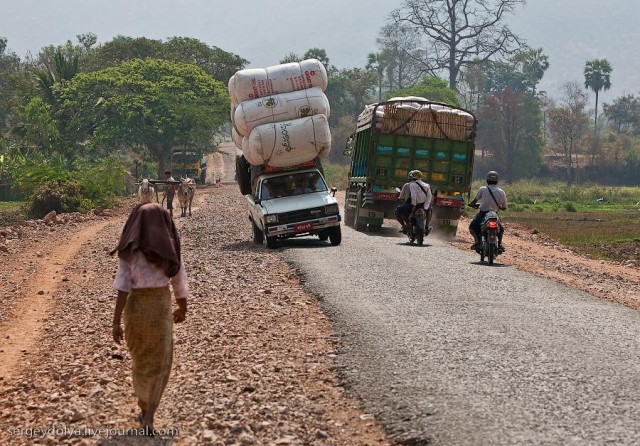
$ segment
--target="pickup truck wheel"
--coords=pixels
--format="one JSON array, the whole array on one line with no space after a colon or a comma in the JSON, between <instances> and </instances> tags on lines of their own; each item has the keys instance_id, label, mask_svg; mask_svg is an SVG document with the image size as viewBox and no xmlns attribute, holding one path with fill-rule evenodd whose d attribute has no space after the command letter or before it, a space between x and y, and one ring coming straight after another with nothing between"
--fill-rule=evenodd
<instances>
[{"instance_id":1,"label":"pickup truck wheel","mask_svg":"<svg viewBox=\"0 0 640 446\"><path fill-rule=\"evenodd\" d=\"M341 242L341 228L340 226L336 226L329 229L329 237L331 245L336 246L340 244Z\"/></svg>"},{"instance_id":2,"label":"pickup truck wheel","mask_svg":"<svg viewBox=\"0 0 640 446\"><path fill-rule=\"evenodd\" d=\"M264 235L263 233L257 226L253 221L252 223L253 235L253 239L254 243L259 245L263 244L264 240Z\"/></svg>"},{"instance_id":3,"label":"pickup truck wheel","mask_svg":"<svg viewBox=\"0 0 640 446\"><path fill-rule=\"evenodd\" d=\"M271 237L267 236L266 239L266 243L268 248L271 249L275 249L277 246L276 237Z\"/></svg>"},{"instance_id":4,"label":"pickup truck wheel","mask_svg":"<svg viewBox=\"0 0 640 446\"><path fill-rule=\"evenodd\" d=\"M329 231L327 230L323 230L318 234L319 236L319 240L322 241L327 241L329 237Z\"/></svg>"}]
</instances>

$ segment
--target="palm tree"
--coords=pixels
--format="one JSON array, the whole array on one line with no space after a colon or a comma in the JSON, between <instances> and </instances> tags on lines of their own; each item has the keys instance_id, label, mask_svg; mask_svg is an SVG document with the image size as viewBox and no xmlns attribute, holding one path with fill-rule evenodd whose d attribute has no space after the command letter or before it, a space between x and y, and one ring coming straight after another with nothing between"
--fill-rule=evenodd
<instances>
[{"instance_id":1,"label":"palm tree","mask_svg":"<svg viewBox=\"0 0 640 446\"><path fill-rule=\"evenodd\" d=\"M594 60L587 61L584 69L585 81L585 88L590 89L595 93L595 110L594 131L597 127L598 103L598 95L601 90L609 90L611 86L610 77L612 70L610 63L605 59L592 59Z\"/></svg>"},{"instance_id":2,"label":"palm tree","mask_svg":"<svg viewBox=\"0 0 640 446\"><path fill-rule=\"evenodd\" d=\"M373 70L377 72L378 78L378 100L382 102L382 84L384 76L386 65L384 61L384 57L382 53L369 53L367 57L368 61L365 67L368 70Z\"/></svg>"}]
</instances>

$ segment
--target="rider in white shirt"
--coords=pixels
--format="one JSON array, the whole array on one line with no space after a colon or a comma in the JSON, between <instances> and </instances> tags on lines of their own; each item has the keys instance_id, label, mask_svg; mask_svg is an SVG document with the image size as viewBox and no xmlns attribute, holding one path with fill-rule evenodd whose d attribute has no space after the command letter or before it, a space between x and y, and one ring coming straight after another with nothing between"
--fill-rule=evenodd
<instances>
[{"instance_id":1,"label":"rider in white shirt","mask_svg":"<svg viewBox=\"0 0 640 446\"><path fill-rule=\"evenodd\" d=\"M508 205L506 193L499 187L497 186L499 179L498 173L494 171L489 171L486 176L487 185L479 188L474 198L468 205L474 207L480 202L479 208L480 212L475 217L469 225L469 231L474 238L474 242L472 249L476 248L480 242L481 225L486 215L489 211L507 210ZM502 237L505 229L500 224L499 241L499 245L500 249L504 250L502 243Z\"/></svg>"},{"instance_id":2,"label":"rider in white shirt","mask_svg":"<svg viewBox=\"0 0 640 446\"><path fill-rule=\"evenodd\" d=\"M398 206L395 211L396 218L401 223L402 227L401 232L406 233L410 224L409 217L414 210L418 207L423 207L427 210L428 218L426 223L427 229L427 235L431 229L429 225L430 221L430 214L429 212L432 199L432 195L430 185L421 180L422 176L421 172L417 170L412 170L408 175L411 181L403 186L399 199L405 203Z\"/></svg>"}]
</instances>

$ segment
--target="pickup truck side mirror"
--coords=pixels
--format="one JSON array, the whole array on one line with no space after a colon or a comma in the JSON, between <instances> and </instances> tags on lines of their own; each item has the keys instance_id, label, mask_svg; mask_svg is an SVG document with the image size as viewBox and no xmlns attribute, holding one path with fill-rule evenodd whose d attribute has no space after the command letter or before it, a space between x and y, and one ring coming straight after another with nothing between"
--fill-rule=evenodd
<instances>
[{"instance_id":1,"label":"pickup truck side mirror","mask_svg":"<svg viewBox=\"0 0 640 446\"><path fill-rule=\"evenodd\" d=\"M332 187L331 190L332 195L334 198L337 191L337 187Z\"/></svg>"}]
</instances>

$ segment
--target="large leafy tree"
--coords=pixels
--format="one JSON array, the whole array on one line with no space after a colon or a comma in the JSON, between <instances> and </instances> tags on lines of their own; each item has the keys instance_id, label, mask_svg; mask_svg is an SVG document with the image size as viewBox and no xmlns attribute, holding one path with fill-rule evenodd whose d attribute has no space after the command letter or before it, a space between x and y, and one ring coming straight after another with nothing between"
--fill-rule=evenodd
<instances>
[{"instance_id":1,"label":"large leafy tree","mask_svg":"<svg viewBox=\"0 0 640 446\"><path fill-rule=\"evenodd\" d=\"M19 57L15 53L7 51L7 39L0 36L0 138L11 126L11 122L19 112L19 107L20 101L18 95L16 95L21 78L21 66Z\"/></svg>"},{"instance_id":2,"label":"large leafy tree","mask_svg":"<svg viewBox=\"0 0 640 446\"><path fill-rule=\"evenodd\" d=\"M427 57L423 61L427 70L434 74L444 70L448 72L449 87L458 90L458 80L461 70L466 66L479 63L516 52L520 44L520 40L505 23L506 17L515 11L516 7L525 3L525 0L405 0L402 7L392 12L391 16L394 23L420 30L425 40Z\"/></svg>"},{"instance_id":3,"label":"large leafy tree","mask_svg":"<svg viewBox=\"0 0 640 446\"><path fill-rule=\"evenodd\" d=\"M636 133L640 132L640 99L630 93L614 99L611 104L603 103L603 110L604 116L608 119L610 127L617 133Z\"/></svg>"},{"instance_id":4,"label":"large leafy tree","mask_svg":"<svg viewBox=\"0 0 640 446\"><path fill-rule=\"evenodd\" d=\"M491 148L497 168L504 173L505 178L512 180L525 176L536 175L542 162L542 149L540 128L541 116L541 111L538 103L531 94L507 87L501 91L488 94L484 99L483 105L478 112L478 119L480 123L477 141L479 145Z\"/></svg>"},{"instance_id":5,"label":"large leafy tree","mask_svg":"<svg viewBox=\"0 0 640 446\"><path fill-rule=\"evenodd\" d=\"M542 48L532 49L534 48L528 48L514 55L511 60L514 64L516 69L523 75L525 83L528 89L530 89L534 97L537 93L537 85L542 79L546 71L550 66L547 55L545 55Z\"/></svg>"},{"instance_id":6,"label":"large leafy tree","mask_svg":"<svg viewBox=\"0 0 640 446\"><path fill-rule=\"evenodd\" d=\"M331 105L331 114L329 121L332 131L332 147L337 148L344 148L348 135L355 131L356 123L355 119L363 109L365 105L374 101L374 96L377 80L376 72L359 68L338 70L333 67L329 71L329 82L326 94ZM342 150L331 150L331 161L342 162L346 161L342 155Z\"/></svg>"},{"instance_id":7,"label":"large leafy tree","mask_svg":"<svg viewBox=\"0 0 640 446\"><path fill-rule=\"evenodd\" d=\"M569 82L563 88L562 104L558 107L551 109L549 113L549 130L552 142L558 152L564 156L567 175L567 184L570 184L576 180L579 166L578 157L586 138L588 130L588 116L586 112L586 107L588 99L588 95L584 92L576 82Z\"/></svg>"},{"instance_id":8,"label":"large leafy tree","mask_svg":"<svg viewBox=\"0 0 640 446\"><path fill-rule=\"evenodd\" d=\"M411 87L392 91L386 93L386 98L388 99L392 97L403 97L412 96L423 97L433 101L446 103L451 105L460 106L460 99L458 93L449 87L446 81L436 77L430 76L424 76L420 82Z\"/></svg>"},{"instance_id":9,"label":"large leafy tree","mask_svg":"<svg viewBox=\"0 0 640 446\"><path fill-rule=\"evenodd\" d=\"M98 46L92 54L87 63L89 71L103 70L109 67L116 66L126 61L136 59L161 58L162 50L162 42L159 40L150 39L143 37L136 38L119 35L110 41Z\"/></svg>"},{"instance_id":10,"label":"large leafy tree","mask_svg":"<svg viewBox=\"0 0 640 446\"><path fill-rule=\"evenodd\" d=\"M162 52L158 58L166 59L178 63L188 63L196 65L215 79L226 84L230 77L234 75L236 71L243 69L248 63L248 61L234 54L223 50L215 46L210 46L194 38L176 37L171 37L162 45Z\"/></svg>"},{"instance_id":11,"label":"large leafy tree","mask_svg":"<svg viewBox=\"0 0 640 446\"><path fill-rule=\"evenodd\" d=\"M147 151L158 161L158 172L163 172L173 147L190 143L203 151L209 150L212 137L228 119L229 101L225 85L213 78L195 65L178 64L162 60L147 59L130 61L117 66L94 72L80 74L64 85L60 92L62 101L57 117L69 122L70 126L78 130L75 141L82 142L88 137L92 145L113 148L125 147L136 148Z\"/></svg>"},{"instance_id":12,"label":"large leafy tree","mask_svg":"<svg viewBox=\"0 0 640 446\"><path fill-rule=\"evenodd\" d=\"M97 47L92 53L88 63L92 71L118 65L126 61L137 59L162 59L178 63L195 64L215 79L225 83L237 71L243 68L248 63L245 59L214 46L210 46L194 38L176 37L169 38L166 42L142 37L138 38L119 36Z\"/></svg>"},{"instance_id":13,"label":"large leafy tree","mask_svg":"<svg viewBox=\"0 0 640 446\"><path fill-rule=\"evenodd\" d=\"M420 32L406 24L399 24L393 23L382 27L376 40L380 51L377 56L377 62L384 67L383 75L388 90L407 88L416 83L425 72L433 73L426 69L423 62L427 56L421 48Z\"/></svg>"},{"instance_id":14,"label":"large leafy tree","mask_svg":"<svg viewBox=\"0 0 640 446\"><path fill-rule=\"evenodd\" d=\"M585 83L584 82L585 88L589 89L595 93L595 109L594 128L597 128L598 104L599 92L605 90L609 90L611 86L610 77L612 70L610 63L605 59L594 59L586 62L584 71Z\"/></svg>"}]
</instances>

